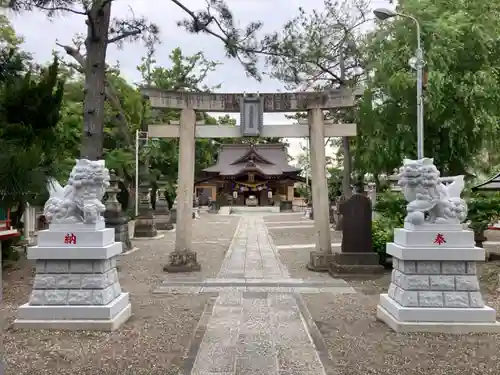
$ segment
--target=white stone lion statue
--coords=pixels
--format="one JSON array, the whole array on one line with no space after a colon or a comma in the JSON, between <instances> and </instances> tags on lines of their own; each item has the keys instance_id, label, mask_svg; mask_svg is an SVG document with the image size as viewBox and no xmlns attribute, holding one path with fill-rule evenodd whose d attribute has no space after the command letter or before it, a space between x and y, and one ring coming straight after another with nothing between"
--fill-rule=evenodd
<instances>
[{"instance_id":1,"label":"white stone lion statue","mask_svg":"<svg viewBox=\"0 0 500 375\"><path fill-rule=\"evenodd\" d=\"M403 190L405 198L408 202L407 209L407 214L405 221L415 225L420 225L425 223L446 224L458 224L464 221L467 216L467 207L466 203L460 196L464 187L464 175L456 176L452 183L446 186L440 180L440 173L434 164L432 158L425 158L418 160L404 159L403 166L400 170L400 175L399 184Z\"/></svg>"},{"instance_id":2,"label":"white stone lion statue","mask_svg":"<svg viewBox=\"0 0 500 375\"><path fill-rule=\"evenodd\" d=\"M101 202L107 188L110 184L110 175L103 160L95 161L84 159L77 159L76 163L71 172L67 184L64 188L54 179L50 179L47 187L49 192L50 196L44 207L44 216L49 223L75 223L82 222L88 224L95 223L104 219L101 215L105 210L105 205Z\"/></svg>"}]
</instances>

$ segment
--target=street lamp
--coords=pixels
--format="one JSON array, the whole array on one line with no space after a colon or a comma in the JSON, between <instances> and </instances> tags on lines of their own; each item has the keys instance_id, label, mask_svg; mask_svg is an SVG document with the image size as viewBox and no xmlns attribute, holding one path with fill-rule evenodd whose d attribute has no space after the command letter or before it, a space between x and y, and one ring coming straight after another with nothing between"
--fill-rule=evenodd
<instances>
[{"instance_id":1,"label":"street lamp","mask_svg":"<svg viewBox=\"0 0 500 375\"><path fill-rule=\"evenodd\" d=\"M136 130L135 141L135 215L138 216L139 214L139 152L139 144L141 140L145 140L147 145L148 139L148 134L147 130L143 130L146 128L146 104L150 97L144 94L142 98L142 103L141 124L140 126L141 130Z\"/></svg>"},{"instance_id":2,"label":"street lamp","mask_svg":"<svg viewBox=\"0 0 500 375\"><path fill-rule=\"evenodd\" d=\"M423 51L421 47L421 31L419 22L412 16L396 12L392 10L383 8L378 8L373 11L376 18L382 21L394 17L398 16L410 19L415 23L417 31L417 47L415 57L411 58L409 62L410 66L414 69L416 69L417 75L417 155L418 159L423 158L424 151L423 142L423 121L424 123L423 114L424 114L423 107L423 68L425 64L423 56Z\"/></svg>"}]
</instances>

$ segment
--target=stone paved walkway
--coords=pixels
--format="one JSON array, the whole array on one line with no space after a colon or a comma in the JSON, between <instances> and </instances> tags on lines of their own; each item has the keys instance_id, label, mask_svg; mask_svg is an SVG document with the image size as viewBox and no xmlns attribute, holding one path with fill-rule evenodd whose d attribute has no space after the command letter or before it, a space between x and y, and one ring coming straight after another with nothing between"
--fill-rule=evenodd
<instances>
[{"instance_id":1,"label":"stone paved walkway","mask_svg":"<svg viewBox=\"0 0 500 375\"><path fill-rule=\"evenodd\" d=\"M319 291L337 293L355 293L343 280L322 281L318 282L290 278L288 270L281 262L268 233L262 216L251 215L242 217L217 278L200 282L165 281L156 293L176 293L218 293L211 312L208 310L199 325L192 349L184 373L194 375L248 375L252 374L271 375L315 375L328 374L328 353L321 343L320 335L298 293L314 293Z\"/></svg>"}]
</instances>

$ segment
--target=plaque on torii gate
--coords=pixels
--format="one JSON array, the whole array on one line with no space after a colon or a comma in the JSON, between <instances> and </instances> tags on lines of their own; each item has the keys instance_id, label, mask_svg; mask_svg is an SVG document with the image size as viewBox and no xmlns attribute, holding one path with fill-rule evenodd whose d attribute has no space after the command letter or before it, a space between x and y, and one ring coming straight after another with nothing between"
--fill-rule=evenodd
<instances>
[{"instance_id":1,"label":"plaque on torii gate","mask_svg":"<svg viewBox=\"0 0 500 375\"><path fill-rule=\"evenodd\" d=\"M166 91L153 87L141 87L141 93L149 98L152 109L163 108L178 109L191 108L198 111L214 112L235 113L241 112L241 98L249 95L245 93L209 93L174 91ZM323 109L336 108L346 108L354 106L355 92L356 91L343 87L338 89L334 89L324 92L269 93L260 93L259 96L263 106L262 111L269 113L281 113L307 111L312 103Z\"/></svg>"},{"instance_id":2,"label":"plaque on torii gate","mask_svg":"<svg viewBox=\"0 0 500 375\"><path fill-rule=\"evenodd\" d=\"M241 136L248 137L257 137L261 136L262 129L263 125L263 115L264 103L262 98L258 95L254 96L250 96L244 95L240 100L240 109L241 107L240 116L240 128Z\"/></svg>"}]
</instances>

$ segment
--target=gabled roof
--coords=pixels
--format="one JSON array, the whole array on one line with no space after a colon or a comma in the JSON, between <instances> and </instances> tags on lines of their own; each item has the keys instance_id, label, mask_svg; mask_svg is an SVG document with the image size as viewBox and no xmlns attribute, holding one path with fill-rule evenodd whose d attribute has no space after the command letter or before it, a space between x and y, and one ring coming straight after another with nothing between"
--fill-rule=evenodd
<instances>
[{"instance_id":1,"label":"gabled roof","mask_svg":"<svg viewBox=\"0 0 500 375\"><path fill-rule=\"evenodd\" d=\"M488 191L486 190L493 191L500 191L500 173L499 173L494 176L486 181L472 188L473 191Z\"/></svg>"},{"instance_id":2,"label":"gabled roof","mask_svg":"<svg viewBox=\"0 0 500 375\"><path fill-rule=\"evenodd\" d=\"M241 144L223 144L220 149L217 164L203 170L204 172L215 173L225 176L231 176L239 174L246 171L255 171L263 175L281 175L285 173L299 173L300 169L290 166L288 162L285 146L281 144L259 144L255 145Z\"/></svg>"},{"instance_id":3,"label":"gabled roof","mask_svg":"<svg viewBox=\"0 0 500 375\"><path fill-rule=\"evenodd\" d=\"M256 161L265 164L275 164L268 160L258 153L255 147L255 145L251 145L248 151L241 157L236 160L232 163L230 164L234 165L239 164L245 162L253 163Z\"/></svg>"}]
</instances>

